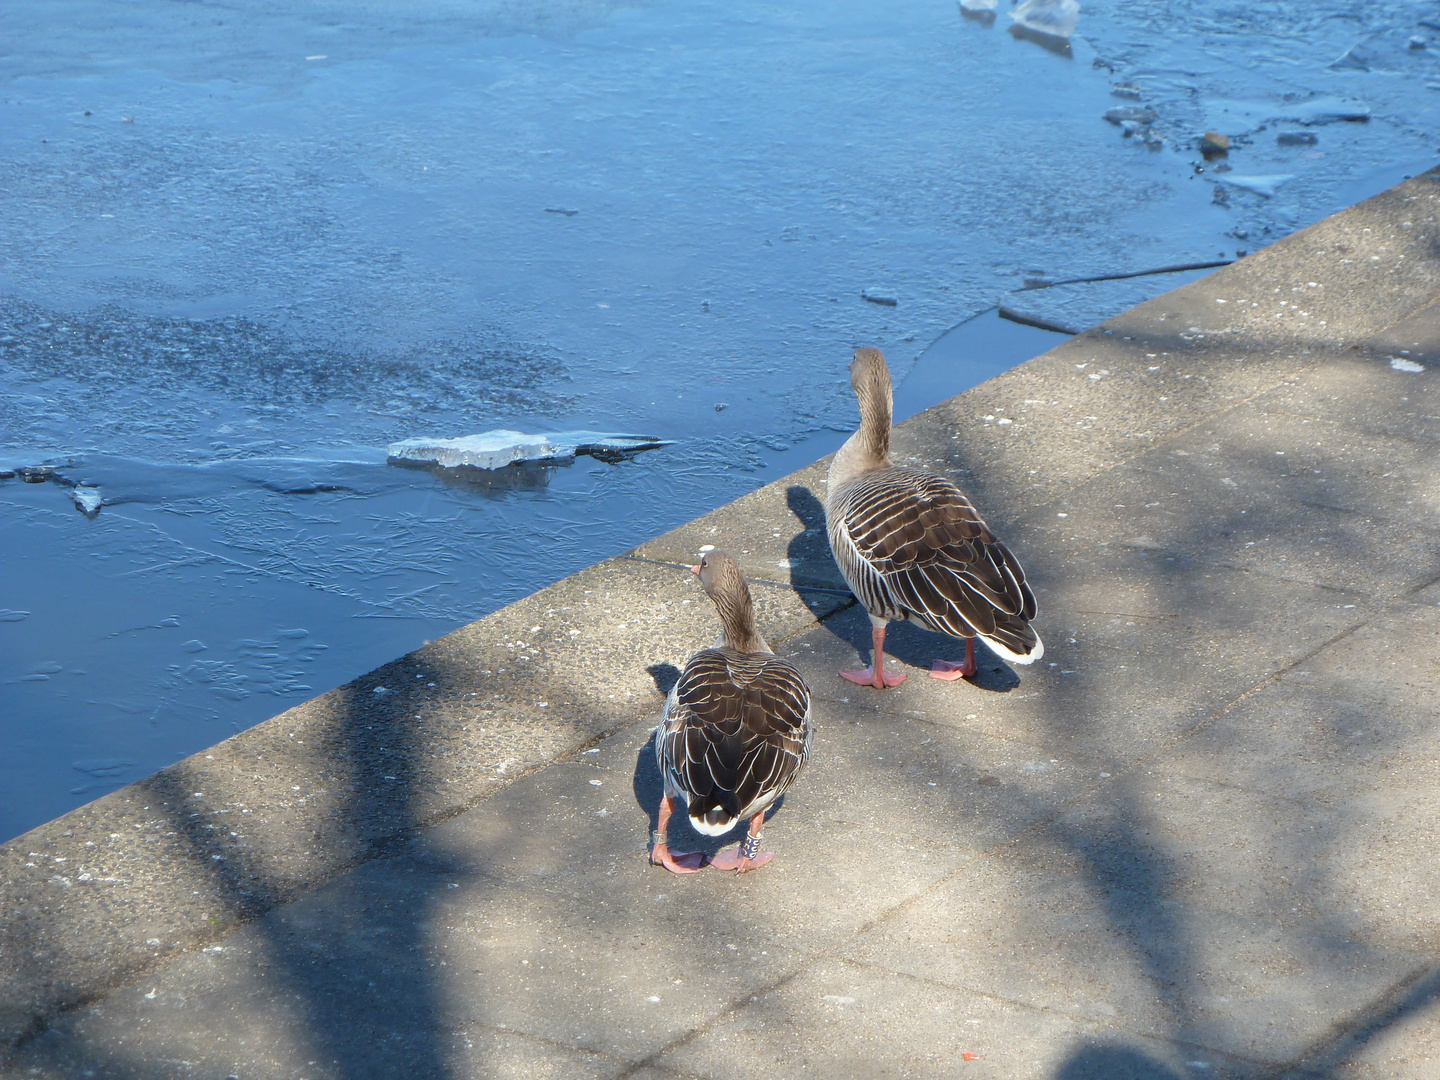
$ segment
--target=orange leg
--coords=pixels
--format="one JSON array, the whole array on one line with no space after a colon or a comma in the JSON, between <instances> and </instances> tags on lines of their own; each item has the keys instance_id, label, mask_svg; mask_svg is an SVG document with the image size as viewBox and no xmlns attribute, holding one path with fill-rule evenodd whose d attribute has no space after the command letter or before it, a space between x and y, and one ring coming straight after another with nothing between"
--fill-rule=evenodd
<instances>
[{"instance_id":1,"label":"orange leg","mask_svg":"<svg viewBox=\"0 0 1440 1080\"><path fill-rule=\"evenodd\" d=\"M964 677L974 676L978 670L975 658L973 638L966 638L965 642L966 648L964 661L959 663L942 660L935 661L930 672L932 678L951 681Z\"/></svg>"},{"instance_id":2,"label":"orange leg","mask_svg":"<svg viewBox=\"0 0 1440 1080\"><path fill-rule=\"evenodd\" d=\"M660 805L655 840L650 857L651 865L660 865L677 874L698 872L703 868L705 857L703 853L670 853L666 841L667 827L673 812L673 800L668 796L664 796Z\"/></svg>"},{"instance_id":3,"label":"orange leg","mask_svg":"<svg viewBox=\"0 0 1440 1080\"><path fill-rule=\"evenodd\" d=\"M722 870L732 870L741 873L756 869L772 860L775 856L773 852L759 852L759 845L764 819L764 811L752 817L748 825L747 836L740 846L719 853L711 859L710 864Z\"/></svg>"},{"instance_id":4,"label":"orange leg","mask_svg":"<svg viewBox=\"0 0 1440 1080\"><path fill-rule=\"evenodd\" d=\"M873 663L869 668L840 672L841 677L858 685L869 685L881 690L897 686L907 678L906 674L886 674L883 667L883 645L885 633L885 626L872 626Z\"/></svg>"}]
</instances>

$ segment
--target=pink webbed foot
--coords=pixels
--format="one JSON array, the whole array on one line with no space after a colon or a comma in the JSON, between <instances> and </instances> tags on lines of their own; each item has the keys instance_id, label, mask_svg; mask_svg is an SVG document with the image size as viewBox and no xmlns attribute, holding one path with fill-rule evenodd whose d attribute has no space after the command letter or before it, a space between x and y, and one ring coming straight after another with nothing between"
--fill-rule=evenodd
<instances>
[{"instance_id":1,"label":"pink webbed foot","mask_svg":"<svg viewBox=\"0 0 1440 1080\"><path fill-rule=\"evenodd\" d=\"M763 811L753 816L750 820L745 837L737 847L723 851L711 858L710 864L722 870L744 873L763 866L775 857L774 852L760 852L761 836L758 830L763 827L764 815Z\"/></svg>"},{"instance_id":2,"label":"pink webbed foot","mask_svg":"<svg viewBox=\"0 0 1440 1080\"><path fill-rule=\"evenodd\" d=\"M954 662L942 660L936 660L932 666L929 677L947 681L953 681L961 678L970 677L976 674L977 668L973 662Z\"/></svg>"},{"instance_id":3,"label":"pink webbed foot","mask_svg":"<svg viewBox=\"0 0 1440 1080\"><path fill-rule=\"evenodd\" d=\"M869 668L839 672L841 677L857 685L870 686L882 690L898 686L908 677L904 674L896 674L882 670L877 674L873 666Z\"/></svg>"},{"instance_id":4,"label":"pink webbed foot","mask_svg":"<svg viewBox=\"0 0 1440 1080\"><path fill-rule=\"evenodd\" d=\"M701 871L705 865L705 854L700 852L680 853L671 853L666 844L655 844L651 854L651 864L662 866L671 872L677 874L695 873Z\"/></svg>"},{"instance_id":5,"label":"pink webbed foot","mask_svg":"<svg viewBox=\"0 0 1440 1080\"><path fill-rule=\"evenodd\" d=\"M882 690L900 685L905 680L906 675L889 673L884 670L884 645L885 629L883 625L872 626L872 636L873 664L869 668L840 672L841 677L858 685L867 685Z\"/></svg>"},{"instance_id":6,"label":"pink webbed foot","mask_svg":"<svg viewBox=\"0 0 1440 1080\"><path fill-rule=\"evenodd\" d=\"M740 853L742 848L736 847L718 853L711 859L709 864L721 870L742 873L757 869L772 860L776 854L772 852L762 852L751 858L745 858Z\"/></svg>"},{"instance_id":7,"label":"pink webbed foot","mask_svg":"<svg viewBox=\"0 0 1440 1080\"><path fill-rule=\"evenodd\" d=\"M973 638L968 638L966 642L965 660L958 662L935 660L929 675L933 678L948 681L971 677L977 673L978 667L975 659Z\"/></svg>"}]
</instances>

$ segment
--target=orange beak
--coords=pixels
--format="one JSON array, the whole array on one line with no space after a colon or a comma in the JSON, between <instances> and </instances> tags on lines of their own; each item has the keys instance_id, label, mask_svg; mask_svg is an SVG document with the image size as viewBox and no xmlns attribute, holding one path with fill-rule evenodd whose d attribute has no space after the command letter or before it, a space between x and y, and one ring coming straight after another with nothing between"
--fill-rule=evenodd
<instances>
[{"instance_id":1,"label":"orange beak","mask_svg":"<svg viewBox=\"0 0 1440 1080\"><path fill-rule=\"evenodd\" d=\"M697 576L699 576L701 572L701 568L698 564L690 567L690 571Z\"/></svg>"}]
</instances>

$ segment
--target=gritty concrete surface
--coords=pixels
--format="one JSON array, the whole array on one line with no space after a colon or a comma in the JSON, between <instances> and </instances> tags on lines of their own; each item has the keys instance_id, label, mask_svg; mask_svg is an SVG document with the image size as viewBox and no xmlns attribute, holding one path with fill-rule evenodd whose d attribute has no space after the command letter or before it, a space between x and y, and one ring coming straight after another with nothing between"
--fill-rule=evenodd
<instances>
[{"instance_id":1,"label":"gritty concrete surface","mask_svg":"<svg viewBox=\"0 0 1440 1080\"><path fill-rule=\"evenodd\" d=\"M0 847L0 1072L19 1077L677 1077L1408 1078L1440 1075L1440 714L1440 222L1440 177L1428 173L1195 283L1139 307L901 426L896 456L954 474L1025 563L1038 594L1045 661L1014 671L987 655L975 680L944 685L923 676L956 643L901 625L886 640L907 683L883 695L841 682L834 671L868 656L868 621L844 593L823 540L824 462L562 582L259 727ZM707 543L737 553L752 576L762 630L811 679L818 710L813 762L766 827L777 861L754 875L673 877L645 862L659 789L649 731L678 664L718 632L712 610L684 568ZM678 828L675 846L718 846Z\"/></svg>"}]
</instances>

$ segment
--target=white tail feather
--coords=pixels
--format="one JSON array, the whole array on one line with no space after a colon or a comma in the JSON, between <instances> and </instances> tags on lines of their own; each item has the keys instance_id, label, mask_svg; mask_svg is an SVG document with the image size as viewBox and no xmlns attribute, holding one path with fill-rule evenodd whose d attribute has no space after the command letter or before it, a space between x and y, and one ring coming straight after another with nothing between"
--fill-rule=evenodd
<instances>
[{"instance_id":1,"label":"white tail feather","mask_svg":"<svg viewBox=\"0 0 1440 1080\"><path fill-rule=\"evenodd\" d=\"M1010 663L1022 665L1028 665L1042 658L1044 654L1044 648L1043 643L1037 633L1035 646L1028 654L1022 655L1015 653L996 640L982 634L980 639L1002 659Z\"/></svg>"},{"instance_id":2,"label":"white tail feather","mask_svg":"<svg viewBox=\"0 0 1440 1080\"><path fill-rule=\"evenodd\" d=\"M703 816L697 817L692 815L688 818L695 831L703 835L716 836L722 835L732 829L739 819L735 817L730 817L716 824L707 823Z\"/></svg>"}]
</instances>

